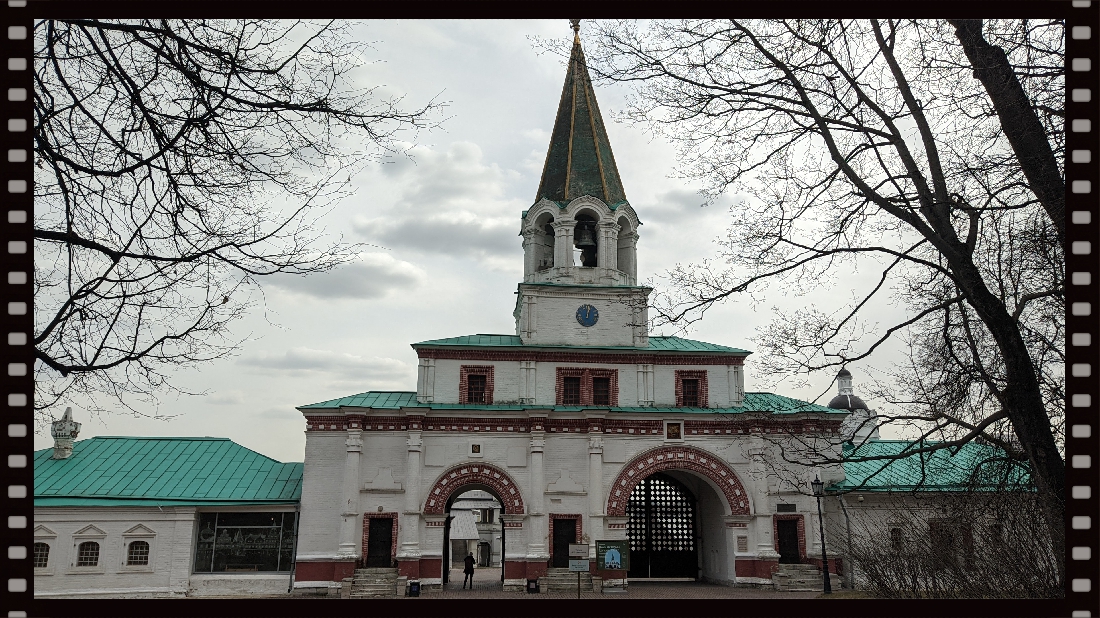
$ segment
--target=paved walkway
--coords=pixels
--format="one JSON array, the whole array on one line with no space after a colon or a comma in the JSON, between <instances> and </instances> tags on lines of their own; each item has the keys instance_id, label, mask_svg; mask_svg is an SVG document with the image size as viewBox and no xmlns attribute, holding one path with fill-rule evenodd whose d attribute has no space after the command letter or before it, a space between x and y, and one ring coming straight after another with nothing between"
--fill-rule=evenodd
<instances>
[{"instance_id":1,"label":"paved walkway","mask_svg":"<svg viewBox=\"0 0 1100 618\"><path fill-rule=\"evenodd\" d=\"M739 588L692 582L631 582L624 593L581 592L581 599L621 599L625 598L644 599L783 599L817 598L820 592L777 592L770 588ZM504 592L501 585L499 568L480 568L475 570L473 589L462 589L463 575L460 568L451 570L448 583L443 590L425 588L420 595L424 598L488 598L497 599L501 598L538 600L552 598L577 599L576 591L532 594L524 592Z\"/></svg>"}]
</instances>

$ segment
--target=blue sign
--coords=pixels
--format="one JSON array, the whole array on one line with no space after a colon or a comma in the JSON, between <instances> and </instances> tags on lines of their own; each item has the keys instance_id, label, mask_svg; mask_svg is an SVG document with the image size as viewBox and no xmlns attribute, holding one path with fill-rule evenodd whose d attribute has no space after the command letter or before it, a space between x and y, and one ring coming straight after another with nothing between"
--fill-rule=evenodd
<instances>
[{"instance_id":1,"label":"blue sign","mask_svg":"<svg viewBox=\"0 0 1100 618\"><path fill-rule=\"evenodd\" d=\"M628 540L607 541L600 541L596 541L597 570L629 570L629 554L630 552Z\"/></svg>"}]
</instances>

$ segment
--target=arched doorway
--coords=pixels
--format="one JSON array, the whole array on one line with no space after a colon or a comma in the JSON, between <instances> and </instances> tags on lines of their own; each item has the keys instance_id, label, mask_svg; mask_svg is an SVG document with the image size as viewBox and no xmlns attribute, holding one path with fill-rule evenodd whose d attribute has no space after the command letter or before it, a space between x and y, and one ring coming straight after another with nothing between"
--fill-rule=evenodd
<instances>
[{"instance_id":1,"label":"arched doorway","mask_svg":"<svg viewBox=\"0 0 1100 618\"><path fill-rule=\"evenodd\" d=\"M443 571L442 578L445 587L450 581L452 569L461 572L464 558L469 554L474 554L476 568L491 568L495 566L499 569L499 580L503 586L506 534L502 517L502 500L488 487L473 483L464 486L454 492L447 501L445 508L446 517L444 527ZM499 556L499 564L494 564L493 555Z\"/></svg>"},{"instance_id":2,"label":"arched doorway","mask_svg":"<svg viewBox=\"0 0 1100 618\"><path fill-rule=\"evenodd\" d=\"M735 527L743 529L752 509L749 496L737 475L721 458L700 448L685 445L654 448L637 455L622 468L608 492L607 515L614 517L628 516L627 536L632 542L630 578L686 578L732 584L736 579L735 560L739 541ZM635 551L640 551L642 559L635 563Z\"/></svg>"},{"instance_id":3,"label":"arched doorway","mask_svg":"<svg viewBox=\"0 0 1100 618\"><path fill-rule=\"evenodd\" d=\"M445 515L442 553L441 578L444 584L448 582L451 558L450 531L453 520L450 514L451 508L457 498L472 490L480 490L486 492L499 502L502 514L521 515L525 513L525 505L521 492L513 479L501 469L494 466L480 463L468 463L452 467L439 476L429 491L424 510L424 515ZM501 535L501 564L500 579L503 585L507 560L506 559L507 526L501 517L500 531Z\"/></svg>"},{"instance_id":4,"label":"arched doorway","mask_svg":"<svg viewBox=\"0 0 1100 618\"><path fill-rule=\"evenodd\" d=\"M695 496L685 486L666 474L656 473L642 480L632 490L626 509L629 518L627 530L631 553L629 578L698 578L698 527Z\"/></svg>"}]
</instances>

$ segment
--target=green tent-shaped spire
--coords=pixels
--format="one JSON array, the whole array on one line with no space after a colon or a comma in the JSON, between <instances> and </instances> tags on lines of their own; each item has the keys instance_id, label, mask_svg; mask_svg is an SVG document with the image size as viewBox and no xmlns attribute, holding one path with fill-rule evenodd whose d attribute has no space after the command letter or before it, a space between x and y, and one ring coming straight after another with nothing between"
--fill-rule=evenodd
<instances>
[{"instance_id":1,"label":"green tent-shaped spire","mask_svg":"<svg viewBox=\"0 0 1100 618\"><path fill-rule=\"evenodd\" d=\"M535 202L543 198L558 202L569 201L585 195L596 197L611 206L626 200L625 195L604 124L597 103L579 38L575 35L566 77L540 184Z\"/></svg>"}]
</instances>

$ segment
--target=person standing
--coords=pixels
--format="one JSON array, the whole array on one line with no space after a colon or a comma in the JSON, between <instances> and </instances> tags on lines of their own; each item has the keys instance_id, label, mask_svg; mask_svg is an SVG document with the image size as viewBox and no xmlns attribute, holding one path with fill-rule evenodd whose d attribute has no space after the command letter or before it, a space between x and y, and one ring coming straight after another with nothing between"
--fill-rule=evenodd
<instances>
[{"instance_id":1,"label":"person standing","mask_svg":"<svg viewBox=\"0 0 1100 618\"><path fill-rule=\"evenodd\" d=\"M465 576L464 578L463 589L465 589L466 583L469 582L471 590L473 586L473 577L475 560L472 553L469 553L467 557L464 560L464 571Z\"/></svg>"}]
</instances>

